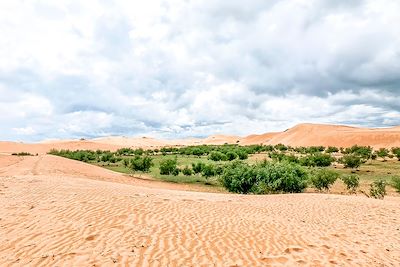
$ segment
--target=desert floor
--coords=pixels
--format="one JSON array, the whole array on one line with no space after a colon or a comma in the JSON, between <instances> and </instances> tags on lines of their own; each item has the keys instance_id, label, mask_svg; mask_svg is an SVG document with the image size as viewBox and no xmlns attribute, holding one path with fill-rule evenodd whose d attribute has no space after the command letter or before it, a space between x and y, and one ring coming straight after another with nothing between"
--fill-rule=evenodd
<instances>
[{"instance_id":1,"label":"desert floor","mask_svg":"<svg viewBox=\"0 0 400 267\"><path fill-rule=\"evenodd\" d=\"M185 186L167 184L128 177L97 167L79 162L47 155L28 157L17 157L0 155L0 266L226 266L298 266L400 266L400 197L388 197L382 201L360 196L349 196L318 194L305 194L250 196L187 191Z\"/></svg>"}]
</instances>

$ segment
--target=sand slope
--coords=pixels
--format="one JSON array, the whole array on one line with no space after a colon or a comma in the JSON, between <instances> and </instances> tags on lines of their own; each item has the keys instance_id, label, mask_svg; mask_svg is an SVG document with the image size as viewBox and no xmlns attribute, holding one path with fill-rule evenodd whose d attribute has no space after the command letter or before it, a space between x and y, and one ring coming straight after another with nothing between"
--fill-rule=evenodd
<instances>
[{"instance_id":1,"label":"sand slope","mask_svg":"<svg viewBox=\"0 0 400 267\"><path fill-rule=\"evenodd\" d=\"M0 156L0 266L191 266L311 266L396 266L400 257L400 198L389 197L383 201L369 199L365 197L311 194L248 196L180 191L153 186L133 180L124 184L125 176L79 162L51 156L25 157Z\"/></svg>"}]
</instances>

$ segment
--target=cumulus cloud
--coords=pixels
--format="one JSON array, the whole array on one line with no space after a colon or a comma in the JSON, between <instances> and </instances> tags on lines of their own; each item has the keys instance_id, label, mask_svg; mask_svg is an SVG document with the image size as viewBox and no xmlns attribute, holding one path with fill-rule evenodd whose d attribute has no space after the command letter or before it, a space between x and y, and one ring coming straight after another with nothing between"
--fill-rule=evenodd
<instances>
[{"instance_id":1,"label":"cumulus cloud","mask_svg":"<svg viewBox=\"0 0 400 267\"><path fill-rule=\"evenodd\" d=\"M215 133L246 134L282 130L301 122L321 122L383 127L400 124L400 27L400 3L395 0L359 0L345 1L311 0L251 1L243 5L243 1L151 0L143 2L118 0L110 1L29 1L15 0L0 3L0 83L0 139L24 140L31 141L49 138L91 137L106 135L151 135L165 137L201 136Z\"/></svg>"}]
</instances>

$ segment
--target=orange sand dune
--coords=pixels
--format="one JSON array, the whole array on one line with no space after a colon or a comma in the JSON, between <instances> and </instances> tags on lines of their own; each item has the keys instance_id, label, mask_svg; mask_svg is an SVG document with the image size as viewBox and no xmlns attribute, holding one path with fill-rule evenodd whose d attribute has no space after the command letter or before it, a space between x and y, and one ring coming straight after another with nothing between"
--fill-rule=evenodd
<instances>
[{"instance_id":1,"label":"orange sand dune","mask_svg":"<svg viewBox=\"0 0 400 267\"><path fill-rule=\"evenodd\" d=\"M364 197L316 194L294 194L261 196L203 193L167 189L159 184L143 183L139 180L83 163L47 155L31 157L16 157L0 155L0 266L104 266L222 266L396 266L400 257L400 198L388 197L381 201Z\"/></svg>"},{"instance_id":2,"label":"orange sand dune","mask_svg":"<svg viewBox=\"0 0 400 267\"><path fill-rule=\"evenodd\" d=\"M247 136L241 139L240 142L241 145L263 144L264 144L268 143L271 139L280 134L279 132L271 132L273 133L268 133L257 135L256 134Z\"/></svg>"},{"instance_id":3,"label":"orange sand dune","mask_svg":"<svg viewBox=\"0 0 400 267\"><path fill-rule=\"evenodd\" d=\"M276 135L266 143L271 144L276 144L281 143L293 146L307 146L320 145L327 146L348 147L356 144L361 145L369 145L376 148L400 146L400 127L386 128L379 129L359 128L346 126L315 124L300 124L292 128L291 128L286 131Z\"/></svg>"},{"instance_id":4,"label":"orange sand dune","mask_svg":"<svg viewBox=\"0 0 400 267\"><path fill-rule=\"evenodd\" d=\"M276 144L281 143L293 146L309 146L320 145L327 146L348 147L356 144L361 145L369 145L375 148L400 146L400 126L391 128L375 129L354 127L335 125L311 124L300 124L283 132L268 133L257 135L250 135L246 137L223 135L213 135L203 139L198 138L175 140L165 140L146 137L137 138L125 137L109 137L97 138L90 140L55 140L32 144L12 142L4 142L0 141L0 153L26 152L44 154L53 148L75 150L79 149L102 150L109 150L114 151L120 148L126 147L150 149L158 148L168 146L183 146L205 144L209 145L236 144L244 145L259 144Z\"/></svg>"}]
</instances>

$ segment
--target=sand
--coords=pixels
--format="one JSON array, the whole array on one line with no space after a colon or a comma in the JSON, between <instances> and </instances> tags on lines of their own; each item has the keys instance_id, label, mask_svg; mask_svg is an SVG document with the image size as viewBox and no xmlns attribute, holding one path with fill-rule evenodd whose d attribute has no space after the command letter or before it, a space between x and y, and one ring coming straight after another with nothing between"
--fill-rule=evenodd
<instances>
[{"instance_id":1,"label":"sand","mask_svg":"<svg viewBox=\"0 0 400 267\"><path fill-rule=\"evenodd\" d=\"M118 136L97 138L88 140L49 140L44 142L34 143L8 142L0 141L0 154L4 153L8 154L20 152L29 152L33 154L45 154L53 148L58 149L67 149L74 150L81 149L98 150L96 149L114 151L118 149L127 147L134 148L152 149L164 147L178 147L204 144L209 145L236 144L242 145L265 144L275 145L280 143L293 146L313 146L320 145L325 146L348 147L356 144L361 145L368 145L377 149L383 147L387 148L400 147L400 126L391 128L372 129L368 128L360 128L337 125L311 124L300 124L282 132L277 132L255 135L255 134L244 137L227 135L213 135L206 138L191 138L175 140L167 140L144 137L135 138Z\"/></svg>"},{"instance_id":2,"label":"sand","mask_svg":"<svg viewBox=\"0 0 400 267\"><path fill-rule=\"evenodd\" d=\"M0 155L0 266L283 266L398 266L400 257L400 197L388 197L382 201L359 196L348 196L317 194L303 194L252 196L183 191L181 186L132 178L84 163L47 155L31 157L17 157Z\"/></svg>"}]
</instances>

